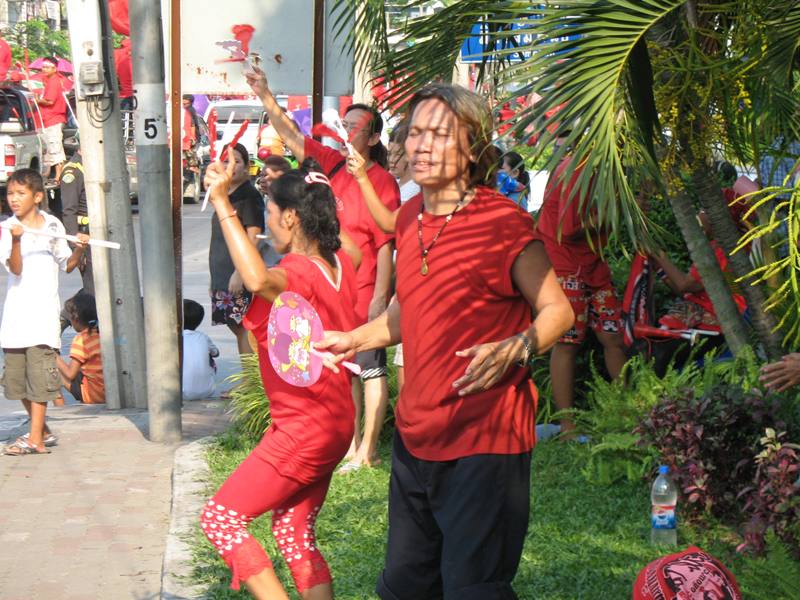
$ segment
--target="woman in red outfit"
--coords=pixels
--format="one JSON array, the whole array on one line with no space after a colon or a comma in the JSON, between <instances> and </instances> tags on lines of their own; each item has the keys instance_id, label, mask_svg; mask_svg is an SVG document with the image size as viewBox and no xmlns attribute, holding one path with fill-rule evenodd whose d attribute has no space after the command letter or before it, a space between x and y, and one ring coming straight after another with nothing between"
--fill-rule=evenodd
<instances>
[{"instance_id":1,"label":"woman in red outfit","mask_svg":"<svg viewBox=\"0 0 800 600\"><path fill-rule=\"evenodd\" d=\"M323 503L333 470L347 450L353 434L354 416L350 378L346 373L324 370L318 382L308 387L294 387L282 381L274 370L267 355L267 323L272 302L282 291L296 292L313 304L325 326L347 330L355 325L355 269L361 255L345 235L341 241L334 197L326 177L305 162L300 170L290 171L272 183L267 222L276 251L286 255L276 268L267 268L244 230L227 196L234 165L230 157L226 168L219 161L208 168L206 179L228 249L247 289L255 296L243 322L257 339L262 380L270 402L272 423L259 444L207 503L200 517L204 532L233 572L232 589L238 589L241 580L256 598L288 599L262 547L245 530L250 522L265 512L272 511L273 532L302 599L332 598L331 574L315 543L314 524ZM348 246L349 256L342 248L342 241Z\"/></svg>"}]
</instances>

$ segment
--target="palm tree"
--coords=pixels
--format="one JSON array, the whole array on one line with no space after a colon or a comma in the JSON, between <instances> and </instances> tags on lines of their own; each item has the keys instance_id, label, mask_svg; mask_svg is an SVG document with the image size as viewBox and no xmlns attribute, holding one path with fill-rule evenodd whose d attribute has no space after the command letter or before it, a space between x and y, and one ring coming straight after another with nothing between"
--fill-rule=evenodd
<instances>
[{"instance_id":1,"label":"palm tree","mask_svg":"<svg viewBox=\"0 0 800 600\"><path fill-rule=\"evenodd\" d=\"M518 114L513 124L517 136L534 127L541 135L535 153L543 159L555 137L566 135L568 143L547 159L551 171L570 144L578 161L587 163L577 197L590 199L601 223L620 233L623 229L638 248L652 248L659 234L635 201L635 192L644 181L652 181L671 206L684 239L713 303L730 348L737 354L750 340L750 334L731 298L731 285L717 264L712 247L695 221L696 201L708 212L716 239L731 256L731 269L751 309L754 332L762 347L773 357L781 352L776 319L763 308L793 306L794 314L781 314L781 323L795 342L800 341L800 290L792 279L767 301L762 285L749 274L752 269L744 252L736 252L738 233L725 204L713 165L719 155L735 156L741 165L753 164L779 131L799 139L798 40L800 36L800 4L793 0L573 0L535 3L508 1L459 0L429 18L409 22L396 48L380 42L386 27L381 2L371 0L337 0L347 17L356 19L354 43L371 70L400 82L388 94L388 103L396 105L421 85L433 80L449 80L460 49L478 22L484 27L486 52L480 75L513 98L536 94L545 99ZM754 275L782 273L788 264L773 262ZM563 108L553 115L547 111L560 104ZM767 225L751 235L766 234Z\"/></svg>"}]
</instances>

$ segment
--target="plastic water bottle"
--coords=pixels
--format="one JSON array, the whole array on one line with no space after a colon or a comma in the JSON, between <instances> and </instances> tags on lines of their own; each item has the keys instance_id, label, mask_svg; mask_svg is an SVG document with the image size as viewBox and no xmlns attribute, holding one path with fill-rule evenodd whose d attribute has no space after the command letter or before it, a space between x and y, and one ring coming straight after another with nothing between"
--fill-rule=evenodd
<instances>
[{"instance_id":1,"label":"plastic water bottle","mask_svg":"<svg viewBox=\"0 0 800 600\"><path fill-rule=\"evenodd\" d=\"M659 474L653 483L651 491L651 544L677 545L677 522L676 517L677 489L675 484L669 475L669 468L663 464L659 468Z\"/></svg>"}]
</instances>

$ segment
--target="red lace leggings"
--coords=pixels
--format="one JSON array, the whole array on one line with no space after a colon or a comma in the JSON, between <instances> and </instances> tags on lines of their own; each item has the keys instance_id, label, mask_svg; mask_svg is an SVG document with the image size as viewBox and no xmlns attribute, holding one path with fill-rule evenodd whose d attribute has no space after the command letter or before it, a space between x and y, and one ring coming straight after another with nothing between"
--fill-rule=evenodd
<instances>
[{"instance_id":1,"label":"red lace leggings","mask_svg":"<svg viewBox=\"0 0 800 600\"><path fill-rule=\"evenodd\" d=\"M232 571L231 589L238 590L241 582L273 565L261 546L246 530L250 522L265 512L272 511L272 529L280 551L290 570L298 592L332 581L328 566L315 543L315 522L325 498L331 478L330 473L310 484L303 484L283 476L261 457L251 453L226 481L212 499L207 502L200 516L201 528Z\"/></svg>"}]
</instances>

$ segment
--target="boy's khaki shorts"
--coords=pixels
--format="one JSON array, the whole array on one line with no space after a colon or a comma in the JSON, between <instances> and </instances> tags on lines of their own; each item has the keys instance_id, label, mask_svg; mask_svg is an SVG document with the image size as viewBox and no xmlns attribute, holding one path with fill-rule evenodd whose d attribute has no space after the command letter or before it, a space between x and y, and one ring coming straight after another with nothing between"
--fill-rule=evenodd
<instances>
[{"instance_id":1,"label":"boy's khaki shorts","mask_svg":"<svg viewBox=\"0 0 800 600\"><path fill-rule=\"evenodd\" d=\"M5 397L10 400L28 400L34 402L46 403L56 398L61 386L61 379L56 363L56 349L41 345L32 347L15 349L4 349L5 366L2 381L4 388Z\"/></svg>"}]
</instances>

